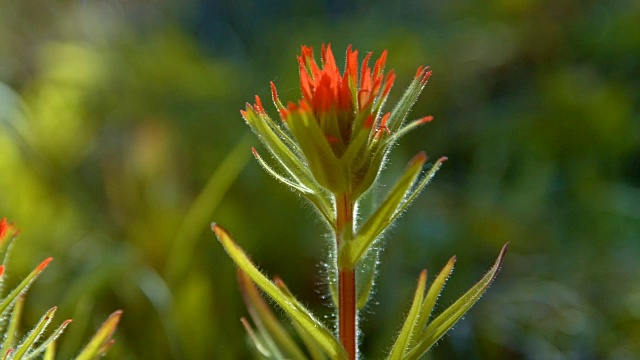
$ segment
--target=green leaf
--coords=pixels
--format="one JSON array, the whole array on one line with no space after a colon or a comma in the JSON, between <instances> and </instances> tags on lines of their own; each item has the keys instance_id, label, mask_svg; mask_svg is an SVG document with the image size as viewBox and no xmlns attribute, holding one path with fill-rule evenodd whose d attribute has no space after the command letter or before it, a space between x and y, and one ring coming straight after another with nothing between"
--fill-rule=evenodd
<instances>
[{"instance_id":1,"label":"green leaf","mask_svg":"<svg viewBox=\"0 0 640 360\"><path fill-rule=\"evenodd\" d=\"M35 349L30 351L24 356L23 360L29 360L39 355L47 350L51 344L53 344L56 339L63 333L66 328L73 320L68 319L61 324L44 342Z\"/></svg>"},{"instance_id":2,"label":"green leaf","mask_svg":"<svg viewBox=\"0 0 640 360\"><path fill-rule=\"evenodd\" d=\"M238 269L238 280L245 303L253 321L260 333L263 337L265 342L264 347L270 350L281 357L285 357L289 359L306 359L305 355L296 343L286 331L279 320L271 310L269 306L264 300L252 281L244 272Z\"/></svg>"},{"instance_id":3,"label":"green leaf","mask_svg":"<svg viewBox=\"0 0 640 360\"><path fill-rule=\"evenodd\" d=\"M216 224L212 224L212 228L221 243L229 255L238 267L260 288L276 302L292 319L300 324L308 334L312 336L329 356L333 359L346 359L346 353L338 341L333 336L323 323L314 318L310 311L305 308L294 298L288 296L273 283L264 276L255 266L240 247L235 244L226 231Z\"/></svg>"},{"instance_id":4,"label":"green leaf","mask_svg":"<svg viewBox=\"0 0 640 360\"><path fill-rule=\"evenodd\" d=\"M423 270L420 274L417 287L411 308L400 333L395 341L388 359L391 360L403 360L405 354L408 350L409 343L414 333L415 326L420 314L420 310L424 295L426 283L427 270Z\"/></svg>"},{"instance_id":5,"label":"green leaf","mask_svg":"<svg viewBox=\"0 0 640 360\"><path fill-rule=\"evenodd\" d=\"M50 323L58 307L53 307L43 315L39 322L36 325L29 333L23 341L23 342L18 345L15 352L12 356L12 360L18 360L23 358L31 348L36 341L38 340L45 330L47 325Z\"/></svg>"},{"instance_id":6,"label":"green leaf","mask_svg":"<svg viewBox=\"0 0 640 360\"><path fill-rule=\"evenodd\" d=\"M360 228L352 241L346 242L340 251L338 263L342 269L353 269L378 237L390 224L398 208L402 203L418 177L427 158L425 154L421 152L412 159L404 173L387 195L385 199L382 203Z\"/></svg>"},{"instance_id":7,"label":"green leaf","mask_svg":"<svg viewBox=\"0 0 640 360\"><path fill-rule=\"evenodd\" d=\"M312 359L326 359L326 358L319 343L303 328L301 324L296 321L292 321L293 324L308 350L310 355ZM279 277L275 277L274 280L275 285L297 306L302 307L302 306L297 300L288 288L284 283Z\"/></svg>"},{"instance_id":8,"label":"green leaf","mask_svg":"<svg viewBox=\"0 0 640 360\"><path fill-rule=\"evenodd\" d=\"M76 360L91 360L102 356L110 348L113 343L112 336L115 331L122 314L122 310L117 310L108 317L98 330L91 340L75 359Z\"/></svg>"},{"instance_id":9,"label":"green leaf","mask_svg":"<svg viewBox=\"0 0 640 360\"><path fill-rule=\"evenodd\" d=\"M495 263L485 276L475 285L428 325L426 329L414 348L407 354L407 359L418 359L450 329L481 297L495 278L503 261L508 246L508 242L503 247Z\"/></svg>"},{"instance_id":10,"label":"green leaf","mask_svg":"<svg viewBox=\"0 0 640 360\"><path fill-rule=\"evenodd\" d=\"M14 303L13 308L8 326L4 333L4 337L1 349L0 350L0 354L6 354L8 350L14 347L16 342L16 336L19 323L21 318L24 305L25 297L25 293L22 293Z\"/></svg>"},{"instance_id":11,"label":"green leaf","mask_svg":"<svg viewBox=\"0 0 640 360\"><path fill-rule=\"evenodd\" d=\"M413 80L405 91L403 95L392 111L389 119L387 125L391 133L395 133L401 126L410 110L422 91L430 74L429 68L424 68Z\"/></svg>"},{"instance_id":12,"label":"green leaf","mask_svg":"<svg viewBox=\"0 0 640 360\"><path fill-rule=\"evenodd\" d=\"M33 282L39 275L47 266L53 259L51 257L46 259L39 265L9 294L0 303L0 317L3 317L10 307L10 306L20 293L25 292Z\"/></svg>"},{"instance_id":13,"label":"green leaf","mask_svg":"<svg viewBox=\"0 0 640 360\"><path fill-rule=\"evenodd\" d=\"M335 228L333 218L331 205L329 203L321 194L306 187L302 184L295 180L288 179L280 174L269 166L260 156L255 149L252 148L254 156L265 171L284 184L299 192L315 205L315 206L324 219L326 223Z\"/></svg>"},{"instance_id":14,"label":"green leaf","mask_svg":"<svg viewBox=\"0 0 640 360\"><path fill-rule=\"evenodd\" d=\"M430 317L436 302L447 280L452 272L456 259L454 255L447 263L435 279L432 285L430 286L421 308L419 320L416 326L419 336L423 336L426 329L426 325ZM418 337L414 337L412 340L411 345L415 345L417 341Z\"/></svg>"},{"instance_id":15,"label":"green leaf","mask_svg":"<svg viewBox=\"0 0 640 360\"><path fill-rule=\"evenodd\" d=\"M289 117L286 124L297 140L299 145L303 152L307 162L306 167L308 167L318 183L333 192L337 193L345 191L347 184L344 183L343 174L344 169L341 168L341 164L333 151L312 112L300 112L296 111L290 113Z\"/></svg>"},{"instance_id":16,"label":"green leaf","mask_svg":"<svg viewBox=\"0 0 640 360\"><path fill-rule=\"evenodd\" d=\"M243 113L244 118L258 136L259 138L269 151L280 163L285 170L293 177L312 190L317 190L318 186L307 168L304 164L303 159L299 149L292 140L287 137L283 139L280 135L284 132L265 114L258 114L253 110L249 110Z\"/></svg>"},{"instance_id":17,"label":"green leaf","mask_svg":"<svg viewBox=\"0 0 640 360\"><path fill-rule=\"evenodd\" d=\"M442 165L447 159L447 157L440 157L436 162L422 178L417 185L412 188L407 195L407 196L389 221L389 224L393 223L408 207L418 196L421 192L429 183L433 178Z\"/></svg>"}]
</instances>

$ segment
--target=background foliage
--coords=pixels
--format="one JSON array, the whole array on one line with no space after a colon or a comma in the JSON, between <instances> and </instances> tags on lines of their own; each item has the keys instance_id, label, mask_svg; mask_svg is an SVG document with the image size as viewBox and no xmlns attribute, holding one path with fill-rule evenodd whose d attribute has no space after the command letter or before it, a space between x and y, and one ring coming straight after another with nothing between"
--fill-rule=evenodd
<instances>
[{"instance_id":1,"label":"background foliage","mask_svg":"<svg viewBox=\"0 0 640 360\"><path fill-rule=\"evenodd\" d=\"M503 270L485 298L428 356L434 359L587 359L600 358L631 359L640 356L640 148L640 1L519 0L515 1L323 1L312 4L290 0L272 1L5 1L0 2L0 212L22 228L7 282L16 282L45 256L57 258L30 291L25 322L31 324L52 304L59 304L59 316L76 318L61 340L61 359L69 356L114 308L125 309L110 358L145 359L235 359L248 357L239 317L245 315L232 265L208 228L212 219L225 226L263 269L280 276L309 306L328 313L319 297L318 263L326 246L321 227L307 206L250 161L250 145L257 145L238 112L256 94L269 98L268 80L276 81L283 101L299 97L295 56L301 46L331 42L338 55L351 43L363 52L389 50L388 66L398 72L396 98L420 64L431 65L435 73L413 112L415 117L432 114L437 120L406 137L394 152L381 184L387 184L417 151L426 150L434 159L444 154L450 158L428 189L387 238L377 290L377 303L368 307L363 350L372 358L382 357L399 328L420 269L427 266L432 277L454 253L458 256L457 270L439 303L446 306L483 274L504 242L512 242Z\"/></svg>"}]
</instances>

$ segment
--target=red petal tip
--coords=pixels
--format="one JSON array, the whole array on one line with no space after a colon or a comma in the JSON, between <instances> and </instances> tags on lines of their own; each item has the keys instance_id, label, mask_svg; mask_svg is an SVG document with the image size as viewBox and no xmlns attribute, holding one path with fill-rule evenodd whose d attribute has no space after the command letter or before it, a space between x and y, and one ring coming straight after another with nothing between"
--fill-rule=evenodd
<instances>
[{"instance_id":1,"label":"red petal tip","mask_svg":"<svg viewBox=\"0 0 640 360\"><path fill-rule=\"evenodd\" d=\"M420 120L421 123L426 123L430 122L435 118L432 116L426 116L421 119Z\"/></svg>"},{"instance_id":2,"label":"red petal tip","mask_svg":"<svg viewBox=\"0 0 640 360\"><path fill-rule=\"evenodd\" d=\"M438 162L444 162L448 160L448 157L444 156L443 156L439 158Z\"/></svg>"}]
</instances>

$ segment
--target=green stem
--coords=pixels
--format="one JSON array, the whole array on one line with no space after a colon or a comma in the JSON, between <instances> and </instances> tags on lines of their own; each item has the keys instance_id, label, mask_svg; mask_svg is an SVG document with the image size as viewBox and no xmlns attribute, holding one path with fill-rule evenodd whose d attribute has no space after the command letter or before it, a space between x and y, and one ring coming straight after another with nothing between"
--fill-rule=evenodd
<instances>
[{"instance_id":1,"label":"green stem","mask_svg":"<svg viewBox=\"0 0 640 360\"><path fill-rule=\"evenodd\" d=\"M356 284L355 269L342 269L338 268L338 310L339 332L339 338L349 357L349 360L355 360L357 356L356 336L357 328L356 289ZM354 203L350 194L339 194L335 196L336 204L336 244L338 251L343 243L352 239L353 235L353 221Z\"/></svg>"}]
</instances>

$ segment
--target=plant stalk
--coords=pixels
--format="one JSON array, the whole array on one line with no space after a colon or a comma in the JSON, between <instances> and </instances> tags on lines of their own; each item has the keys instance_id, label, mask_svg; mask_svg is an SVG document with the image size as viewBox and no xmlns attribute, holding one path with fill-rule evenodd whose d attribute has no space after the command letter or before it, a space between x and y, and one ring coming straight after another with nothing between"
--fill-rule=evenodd
<instances>
[{"instance_id":1,"label":"plant stalk","mask_svg":"<svg viewBox=\"0 0 640 360\"><path fill-rule=\"evenodd\" d=\"M342 269L338 268L338 309L339 335L340 341L348 354L349 360L355 360L357 356L356 336L357 328L356 289L356 284L355 269ZM342 244L346 241L350 241L353 236L353 222L354 202L349 194L339 194L335 196L336 204L336 248L338 252Z\"/></svg>"}]
</instances>

